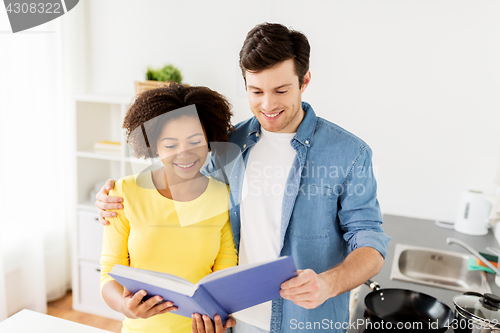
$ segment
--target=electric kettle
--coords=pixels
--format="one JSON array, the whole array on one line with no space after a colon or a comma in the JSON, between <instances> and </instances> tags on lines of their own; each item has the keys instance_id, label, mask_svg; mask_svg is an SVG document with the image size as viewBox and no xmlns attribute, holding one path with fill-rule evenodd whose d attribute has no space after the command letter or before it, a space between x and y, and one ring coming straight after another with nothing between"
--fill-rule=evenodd
<instances>
[{"instance_id":1,"label":"electric kettle","mask_svg":"<svg viewBox=\"0 0 500 333\"><path fill-rule=\"evenodd\" d=\"M489 225L488 221L488 217L492 207L492 202L484 193L477 191L470 190L462 193L456 219L454 225L454 229L459 232L470 235L479 236L487 234Z\"/></svg>"}]
</instances>

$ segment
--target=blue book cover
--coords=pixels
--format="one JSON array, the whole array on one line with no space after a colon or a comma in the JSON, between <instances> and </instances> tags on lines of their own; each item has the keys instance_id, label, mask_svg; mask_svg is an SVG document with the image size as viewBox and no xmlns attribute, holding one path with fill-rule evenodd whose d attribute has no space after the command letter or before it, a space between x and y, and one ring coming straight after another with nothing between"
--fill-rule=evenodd
<instances>
[{"instance_id":1,"label":"blue book cover","mask_svg":"<svg viewBox=\"0 0 500 333\"><path fill-rule=\"evenodd\" d=\"M109 274L113 278L124 287L133 293L144 290L148 293L145 299L158 295L162 296L164 301L172 301L179 310L171 312L191 318L192 313L205 314L213 318L216 314L220 315L223 322L227 319L229 314L265 302L278 298L281 284L291 278L297 276L297 270L292 257L281 257L277 259L260 263L233 267L212 273L203 278L196 284L174 275L146 270L120 265L115 265Z\"/></svg>"}]
</instances>

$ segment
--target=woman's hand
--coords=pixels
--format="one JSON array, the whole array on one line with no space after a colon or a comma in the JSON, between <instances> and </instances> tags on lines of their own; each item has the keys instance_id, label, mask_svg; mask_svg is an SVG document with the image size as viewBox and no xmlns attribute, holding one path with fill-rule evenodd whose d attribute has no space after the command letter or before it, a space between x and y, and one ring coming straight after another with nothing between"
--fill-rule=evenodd
<instances>
[{"instance_id":1,"label":"woman's hand","mask_svg":"<svg viewBox=\"0 0 500 333\"><path fill-rule=\"evenodd\" d=\"M214 316L215 330L212 321L209 316L205 315L201 315L197 313L192 315L192 333L225 333L227 329L236 326L236 320L230 316L226 321L225 325L221 325L223 324L219 315Z\"/></svg>"},{"instance_id":2,"label":"woman's hand","mask_svg":"<svg viewBox=\"0 0 500 333\"><path fill-rule=\"evenodd\" d=\"M173 303L169 301L160 304L156 304L164 299L160 296L155 296L143 302L142 301L143 297L147 295L146 291L141 290L134 294L125 288L124 287L122 303L123 314L127 317L132 319L136 319L140 318L145 319L159 314L163 314L168 312L177 310L177 307L173 306Z\"/></svg>"}]
</instances>

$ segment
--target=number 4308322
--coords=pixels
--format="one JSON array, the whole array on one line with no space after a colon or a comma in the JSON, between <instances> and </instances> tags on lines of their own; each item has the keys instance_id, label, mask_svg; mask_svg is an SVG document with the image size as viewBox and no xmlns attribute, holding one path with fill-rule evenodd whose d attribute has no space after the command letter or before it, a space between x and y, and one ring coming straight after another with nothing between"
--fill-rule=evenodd
<instances>
[{"instance_id":1,"label":"number 4308322","mask_svg":"<svg viewBox=\"0 0 500 333\"><path fill-rule=\"evenodd\" d=\"M57 14L61 14L61 7L60 3L54 3L56 4L50 3L9 3L7 7L6 6L6 10L9 14L12 13L17 14L21 13L25 14L30 13L34 14L34 13Z\"/></svg>"}]
</instances>

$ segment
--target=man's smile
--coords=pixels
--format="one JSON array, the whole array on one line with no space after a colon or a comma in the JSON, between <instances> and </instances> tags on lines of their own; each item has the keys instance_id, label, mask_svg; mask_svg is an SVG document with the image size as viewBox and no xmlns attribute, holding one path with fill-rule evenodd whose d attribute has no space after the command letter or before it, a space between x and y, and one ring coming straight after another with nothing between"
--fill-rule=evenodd
<instances>
[{"instance_id":1,"label":"man's smile","mask_svg":"<svg viewBox=\"0 0 500 333\"><path fill-rule=\"evenodd\" d=\"M261 112L266 118L271 119L275 118L282 114L283 113L283 109L282 111L269 113Z\"/></svg>"}]
</instances>

